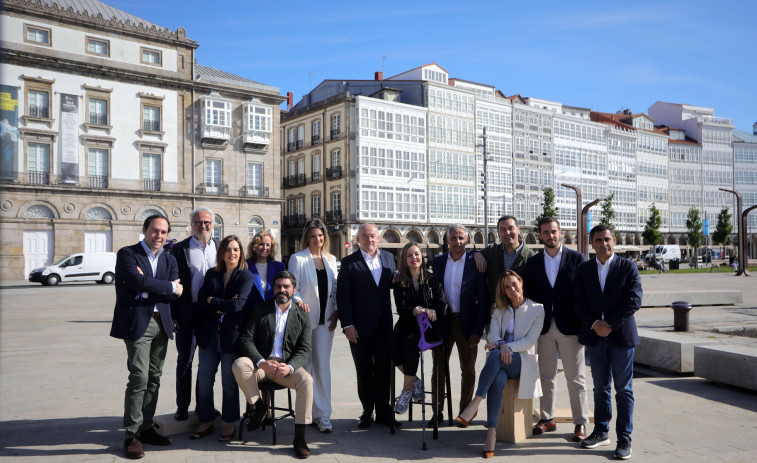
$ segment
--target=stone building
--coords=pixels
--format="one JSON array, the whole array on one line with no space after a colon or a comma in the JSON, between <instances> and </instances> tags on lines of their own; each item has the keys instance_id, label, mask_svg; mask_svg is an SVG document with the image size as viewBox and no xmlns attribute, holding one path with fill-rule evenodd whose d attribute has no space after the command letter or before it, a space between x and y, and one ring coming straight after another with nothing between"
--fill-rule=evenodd
<instances>
[{"instance_id":1,"label":"stone building","mask_svg":"<svg viewBox=\"0 0 757 463\"><path fill-rule=\"evenodd\" d=\"M166 215L172 222L171 238L183 239L189 234L188 214L195 206L208 205L218 212L217 234L247 234L263 227L278 231L280 211L279 166L273 155L278 149L279 104L283 101L278 89L194 63L198 43L188 38L184 29L172 31L95 0L5 0L0 17L0 35L3 65L0 74L2 146L0 218L2 265L0 279L24 279L29 271L75 252L113 251L139 240L142 220L154 212Z\"/></svg>"}]
</instances>

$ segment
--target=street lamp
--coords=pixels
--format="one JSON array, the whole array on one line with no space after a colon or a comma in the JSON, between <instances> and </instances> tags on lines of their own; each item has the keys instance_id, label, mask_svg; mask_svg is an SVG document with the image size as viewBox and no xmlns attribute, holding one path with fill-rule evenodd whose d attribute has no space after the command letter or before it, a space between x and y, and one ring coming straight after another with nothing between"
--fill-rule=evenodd
<instances>
[{"instance_id":1,"label":"street lamp","mask_svg":"<svg viewBox=\"0 0 757 463\"><path fill-rule=\"evenodd\" d=\"M579 187L568 184L561 184L561 186L575 190L576 196L576 215L577 220L576 224L577 228L577 251L583 254L587 259L589 256L588 246L586 241L587 233L587 214L590 208L599 203L601 199L597 199L588 204L584 207L582 207L582 193Z\"/></svg>"},{"instance_id":2,"label":"street lamp","mask_svg":"<svg viewBox=\"0 0 757 463\"><path fill-rule=\"evenodd\" d=\"M736 191L723 188L719 188L720 191L728 192L734 194L737 200L738 236L737 249L738 247L738 265L739 267L736 276L742 275L749 276L748 272L747 239L747 216L749 212L757 208L757 205L752 206L746 210L742 212L743 204L742 197L740 193Z\"/></svg>"}]
</instances>

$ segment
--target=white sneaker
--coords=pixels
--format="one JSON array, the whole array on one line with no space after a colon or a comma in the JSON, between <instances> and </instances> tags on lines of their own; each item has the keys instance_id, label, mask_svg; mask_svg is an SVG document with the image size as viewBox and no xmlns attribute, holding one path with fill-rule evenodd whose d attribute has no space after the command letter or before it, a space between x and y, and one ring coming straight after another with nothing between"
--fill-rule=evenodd
<instances>
[{"instance_id":1,"label":"white sneaker","mask_svg":"<svg viewBox=\"0 0 757 463\"><path fill-rule=\"evenodd\" d=\"M412 400L418 402L422 402L425 394L424 390L424 386L420 378L416 378L412 384Z\"/></svg>"},{"instance_id":2,"label":"white sneaker","mask_svg":"<svg viewBox=\"0 0 757 463\"><path fill-rule=\"evenodd\" d=\"M397 400L395 404L394 410L396 414L403 414L407 412L411 401L412 396L412 392L403 390Z\"/></svg>"},{"instance_id":3,"label":"white sneaker","mask_svg":"<svg viewBox=\"0 0 757 463\"><path fill-rule=\"evenodd\" d=\"M324 433L331 432L332 430L332 425L329 419L330 418L322 417L317 422L317 426L320 432Z\"/></svg>"}]
</instances>

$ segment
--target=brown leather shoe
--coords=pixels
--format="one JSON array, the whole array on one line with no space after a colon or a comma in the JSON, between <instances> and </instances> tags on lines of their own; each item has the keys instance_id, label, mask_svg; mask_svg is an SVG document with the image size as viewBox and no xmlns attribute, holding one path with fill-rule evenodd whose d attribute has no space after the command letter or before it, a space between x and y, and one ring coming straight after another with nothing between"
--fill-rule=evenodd
<instances>
[{"instance_id":1,"label":"brown leather shoe","mask_svg":"<svg viewBox=\"0 0 757 463\"><path fill-rule=\"evenodd\" d=\"M124 444L124 448L125 456L130 459L142 459L145 455L141 442L138 438L130 438L125 440Z\"/></svg>"},{"instance_id":2,"label":"brown leather shoe","mask_svg":"<svg viewBox=\"0 0 757 463\"><path fill-rule=\"evenodd\" d=\"M295 453L296 457L300 459L305 459L307 458L312 454L306 443L305 439L301 437L295 437L293 441L293 446Z\"/></svg>"},{"instance_id":3,"label":"brown leather shoe","mask_svg":"<svg viewBox=\"0 0 757 463\"><path fill-rule=\"evenodd\" d=\"M538 435L542 434L546 432L552 432L556 431L556 424L554 420L541 420L534 426L533 430L533 434Z\"/></svg>"},{"instance_id":4,"label":"brown leather shoe","mask_svg":"<svg viewBox=\"0 0 757 463\"><path fill-rule=\"evenodd\" d=\"M587 438L586 429L584 425L576 425L575 428L573 438L572 440L575 442L580 442Z\"/></svg>"}]
</instances>

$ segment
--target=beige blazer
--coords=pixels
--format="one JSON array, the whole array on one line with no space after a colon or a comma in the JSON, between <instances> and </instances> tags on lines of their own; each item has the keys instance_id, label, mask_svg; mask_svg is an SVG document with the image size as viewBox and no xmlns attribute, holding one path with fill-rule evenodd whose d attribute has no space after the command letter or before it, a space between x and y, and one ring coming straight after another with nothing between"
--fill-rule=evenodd
<instances>
[{"instance_id":1,"label":"beige blazer","mask_svg":"<svg viewBox=\"0 0 757 463\"><path fill-rule=\"evenodd\" d=\"M320 298L316 271L312 255L308 247L304 250L294 254L290 257L289 264L289 271L293 274L297 281L297 286L295 292L295 296L299 296L303 301L309 305L310 311L311 325L312 329L316 329L319 325L320 307ZM327 319L336 311L336 297L337 279L336 260L334 256L324 257L324 262L327 274L328 288L328 300L326 306L324 323L328 325Z\"/></svg>"},{"instance_id":2,"label":"beige blazer","mask_svg":"<svg viewBox=\"0 0 757 463\"><path fill-rule=\"evenodd\" d=\"M514 310L514 341L507 344L513 352L519 352L521 357L521 368L520 385L518 395L518 399L528 399L541 397L542 393L538 363L537 343L544 321L544 310L542 304L526 299L524 304ZM487 341L493 343L504 339L508 324L513 316L507 308L503 310L497 309L493 313L489 331L487 337Z\"/></svg>"}]
</instances>

